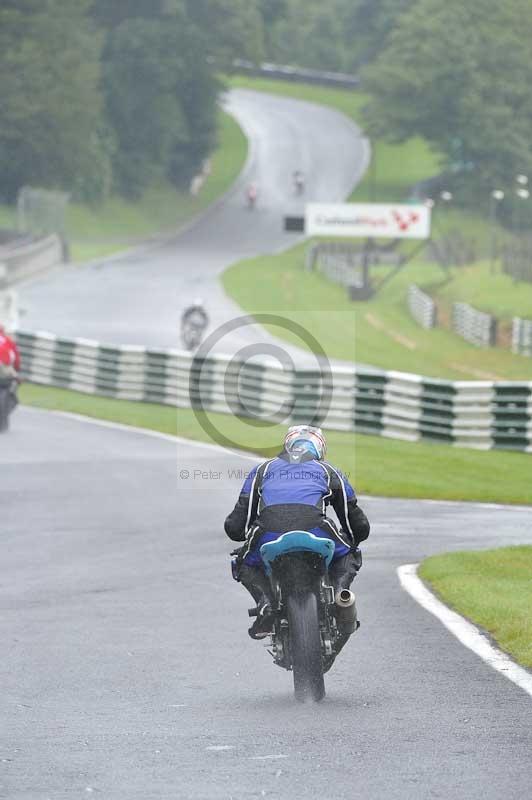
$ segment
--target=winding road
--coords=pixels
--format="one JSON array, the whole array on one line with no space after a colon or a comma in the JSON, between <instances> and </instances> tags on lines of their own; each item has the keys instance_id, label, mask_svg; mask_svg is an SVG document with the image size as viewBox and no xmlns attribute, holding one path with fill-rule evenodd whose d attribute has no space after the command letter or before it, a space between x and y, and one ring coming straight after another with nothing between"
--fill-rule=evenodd
<instances>
[{"instance_id":1,"label":"winding road","mask_svg":"<svg viewBox=\"0 0 532 800\"><path fill-rule=\"evenodd\" d=\"M0 664L0 797L9 800L59 800L92 796L113 800L244 800L267 797L275 800L405 799L523 800L532 783L530 697L463 647L443 626L400 589L395 567L439 551L532 542L531 509L362 498L374 526L356 588L362 626L327 677L328 698L320 705L299 706L293 701L290 675L274 667L265 648L247 638L247 593L230 579L228 553L232 546L220 528L252 460L213 448L22 408L10 435L2 438L0 450L3 573L0 586L2 657Z\"/></svg>"},{"instance_id":2,"label":"winding road","mask_svg":"<svg viewBox=\"0 0 532 800\"><path fill-rule=\"evenodd\" d=\"M210 332L226 322L242 315L241 309L225 295L218 278L225 268L239 260L259 254L275 252L295 244L297 236L283 232L283 215L292 213L302 214L304 201L339 201L347 197L365 172L368 163L369 146L357 127L345 116L329 108L305 102L244 90L232 90L227 97L226 105L246 133L249 143L248 161L237 183L225 197L184 231L156 246L148 246L110 260L79 267L61 268L20 288L20 303L26 312L22 323L25 330L43 330L69 337L85 337L108 343L145 345L151 347L179 347L178 331L181 312L197 295L202 297L211 316ZM245 345L276 341L257 326L238 329L219 342L218 351L234 353ZM260 190L257 210L251 212L245 208L245 187L253 180ZM294 196L292 174L297 167L306 174L306 190L302 200Z\"/></svg>"}]
</instances>

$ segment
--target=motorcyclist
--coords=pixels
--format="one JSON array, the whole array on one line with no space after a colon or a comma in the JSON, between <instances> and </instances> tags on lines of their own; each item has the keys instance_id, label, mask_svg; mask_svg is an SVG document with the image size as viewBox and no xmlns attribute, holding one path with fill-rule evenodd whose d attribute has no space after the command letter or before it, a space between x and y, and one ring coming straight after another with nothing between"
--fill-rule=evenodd
<instances>
[{"instance_id":1,"label":"motorcyclist","mask_svg":"<svg viewBox=\"0 0 532 800\"><path fill-rule=\"evenodd\" d=\"M183 313L181 319L181 327L182 337L185 338L186 329L191 326L197 329L201 336L207 328L209 324L209 317L205 309L203 301L201 298L196 298L191 305L186 308Z\"/></svg>"},{"instance_id":2,"label":"motorcyclist","mask_svg":"<svg viewBox=\"0 0 532 800\"><path fill-rule=\"evenodd\" d=\"M359 544L369 536L370 527L367 517L358 505L355 493L348 480L340 471L324 460L326 449L326 442L321 429L307 425L297 425L289 428L284 440L284 448L278 456L254 468L246 478L236 505L225 521L225 532L233 541L246 541L233 564L233 576L247 588L257 604L258 614L248 633L253 638L262 638L270 633L272 618L269 581L263 569L259 550L262 545L291 530L303 529L316 535L332 539L335 543L335 552L329 573L336 590L349 588L362 563ZM329 504L333 507L341 526L340 531L333 521L326 516L326 508Z\"/></svg>"},{"instance_id":3,"label":"motorcyclist","mask_svg":"<svg viewBox=\"0 0 532 800\"><path fill-rule=\"evenodd\" d=\"M249 209L253 209L256 204L258 196L258 188L256 184L252 182L247 186L246 191L246 201Z\"/></svg>"},{"instance_id":4,"label":"motorcyclist","mask_svg":"<svg viewBox=\"0 0 532 800\"><path fill-rule=\"evenodd\" d=\"M6 333L2 324L0 324L0 378L9 378L13 379L11 391L13 409L17 405L16 387L19 382L19 376L21 365L20 353L15 341Z\"/></svg>"},{"instance_id":5,"label":"motorcyclist","mask_svg":"<svg viewBox=\"0 0 532 800\"><path fill-rule=\"evenodd\" d=\"M296 194L301 194L304 190L305 182L304 173L298 169L293 172L293 179L294 187Z\"/></svg>"}]
</instances>

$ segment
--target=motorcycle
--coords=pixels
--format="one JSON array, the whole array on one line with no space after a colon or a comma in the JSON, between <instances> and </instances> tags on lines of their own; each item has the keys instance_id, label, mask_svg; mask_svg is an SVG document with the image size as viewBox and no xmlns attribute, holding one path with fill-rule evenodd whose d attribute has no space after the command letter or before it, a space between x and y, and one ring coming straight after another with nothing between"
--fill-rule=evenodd
<instances>
[{"instance_id":1,"label":"motorcycle","mask_svg":"<svg viewBox=\"0 0 532 800\"><path fill-rule=\"evenodd\" d=\"M185 349L192 351L197 349L201 343L204 333L208 323L205 316L198 312L190 315L182 322L181 331L181 338Z\"/></svg>"},{"instance_id":2,"label":"motorcycle","mask_svg":"<svg viewBox=\"0 0 532 800\"><path fill-rule=\"evenodd\" d=\"M303 174L299 172L295 172L293 176L294 190L297 197L303 194L305 190L305 180Z\"/></svg>"},{"instance_id":3,"label":"motorcycle","mask_svg":"<svg viewBox=\"0 0 532 800\"><path fill-rule=\"evenodd\" d=\"M270 652L276 665L292 672L296 700L303 702L309 698L319 703L325 696L324 674L330 669L339 653L351 635L359 626L354 594L347 588L336 593L329 579L328 568L333 558L335 546L332 540L318 537L305 531L289 531L274 541L262 545L260 552L266 574L270 581L274 616ZM257 615L257 609L250 609L248 613L251 618Z\"/></svg>"},{"instance_id":4,"label":"motorcycle","mask_svg":"<svg viewBox=\"0 0 532 800\"><path fill-rule=\"evenodd\" d=\"M0 365L0 433L7 432L9 428L9 419L10 415L16 406L17 402L16 392L18 383L16 379L10 373L9 368L2 368Z\"/></svg>"},{"instance_id":5,"label":"motorcycle","mask_svg":"<svg viewBox=\"0 0 532 800\"><path fill-rule=\"evenodd\" d=\"M246 203L247 207L250 211L254 210L257 204L258 195L258 191L256 185L250 185L246 191Z\"/></svg>"}]
</instances>

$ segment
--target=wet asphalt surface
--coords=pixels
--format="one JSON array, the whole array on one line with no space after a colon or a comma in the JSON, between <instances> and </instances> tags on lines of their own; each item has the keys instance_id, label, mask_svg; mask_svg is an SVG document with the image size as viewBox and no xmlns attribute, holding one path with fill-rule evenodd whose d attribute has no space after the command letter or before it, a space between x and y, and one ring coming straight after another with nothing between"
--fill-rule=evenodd
<instances>
[{"instance_id":1,"label":"wet asphalt surface","mask_svg":"<svg viewBox=\"0 0 532 800\"><path fill-rule=\"evenodd\" d=\"M232 546L221 529L252 460L237 454L104 427L24 408L16 413L10 435L0 438L0 502L3 551L0 599L3 657L0 662L0 799L29 800L98 797L108 800L245 800L264 797L279 800L366 798L522 800L532 787L531 703L527 695L472 654L400 589L395 568L437 552L532 542L531 509L361 498L374 527L364 550L365 565L355 584L362 626L327 676L327 698L321 705L296 705L289 674L275 667L264 647L248 638L247 593L230 579L228 554ZM282 232L283 214L302 214L303 201L294 197L289 176L297 166L307 173L306 200L340 200L347 196L367 165L367 145L353 125L334 112L303 103L238 90L227 101L251 140L250 158L242 177L225 199L182 234L105 263L58 270L22 287L23 328L112 342L175 348L180 312L194 296L202 295L212 317L211 331L242 312L224 295L217 276L230 264L242 258L287 247L298 239ZM226 336L218 348L230 353L256 341L275 341L248 325ZM244 209L244 188L251 179L260 184L259 206L253 214Z\"/></svg>"},{"instance_id":2,"label":"wet asphalt surface","mask_svg":"<svg viewBox=\"0 0 532 800\"><path fill-rule=\"evenodd\" d=\"M217 450L99 426L23 408L14 415L12 431L0 439L0 506L2 514L0 757L0 797L10 800L59 800L63 798L237 800L266 797L275 800L367 798L517 800L529 796L532 783L531 702L523 691L487 666L400 589L395 568L441 551L532 542L531 509L371 498L360 499L374 526L364 550L365 563L355 585L362 626L327 676L327 697L321 705L297 705L293 699L290 675L274 666L265 648L247 637L247 593L230 579L228 555L231 545L222 532L223 519L235 500L250 458Z\"/></svg>"},{"instance_id":3,"label":"wet asphalt surface","mask_svg":"<svg viewBox=\"0 0 532 800\"><path fill-rule=\"evenodd\" d=\"M60 268L29 283L19 289L23 329L47 331L71 338L82 337L108 343L145 345L154 348L180 347L179 323L182 312L196 297L201 297L211 318L208 335L243 312L224 292L218 276L230 265L244 258L277 251L297 243L301 235L283 232L284 215L302 216L307 201L335 202L345 199L366 171L370 147L358 128L346 117L331 109L304 102L243 90L234 90L227 96L226 105L242 126L249 140L249 158L240 178L226 196L186 230L158 244L140 248L122 256L83 266ZM276 341L257 326L245 326L228 333L220 333L216 351L234 354L243 346L265 341L272 344ZM259 195L257 208L251 213L245 206L245 189L252 180L258 185ZM295 197L291 174L296 169L304 170L307 189L302 197ZM296 347L285 346L297 358L305 358Z\"/></svg>"}]
</instances>

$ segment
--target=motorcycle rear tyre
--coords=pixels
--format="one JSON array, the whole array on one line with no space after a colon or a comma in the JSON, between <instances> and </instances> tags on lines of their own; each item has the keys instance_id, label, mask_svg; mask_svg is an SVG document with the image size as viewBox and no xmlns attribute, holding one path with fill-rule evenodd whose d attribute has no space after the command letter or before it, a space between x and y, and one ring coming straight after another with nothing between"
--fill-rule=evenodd
<instances>
[{"instance_id":1,"label":"motorcycle rear tyre","mask_svg":"<svg viewBox=\"0 0 532 800\"><path fill-rule=\"evenodd\" d=\"M287 599L287 608L290 649L293 668L294 692L297 701L303 702L310 698L317 702L321 701L325 695L325 687L324 682L317 598L314 592L309 591L291 593Z\"/></svg>"},{"instance_id":2,"label":"motorcycle rear tyre","mask_svg":"<svg viewBox=\"0 0 532 800\"><path fill-rule=\"evenodd\" d=\"M9 427L9 422L10 404L11 402L8 390L4 388L0 388L0 433L8 431Z\"/></svg>"}]
</instances>

